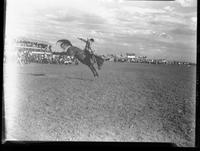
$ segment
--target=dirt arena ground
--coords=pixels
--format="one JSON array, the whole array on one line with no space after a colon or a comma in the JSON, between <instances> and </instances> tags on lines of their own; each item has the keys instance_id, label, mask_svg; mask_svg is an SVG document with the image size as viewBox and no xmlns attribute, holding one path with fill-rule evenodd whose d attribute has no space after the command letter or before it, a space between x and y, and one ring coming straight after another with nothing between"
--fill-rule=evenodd
<instances>
[{"instance_id":1,"label":"dirt arena ground","mask_svg":"<svg viewBox=\"0 0 200 151\"><path fill-rule=\"evenodd\" d=\"M102 68L99 72L100 77L95 79L87 66L80 64L78 66L70 65L31 64L9 68L5 68L4 76L6 123L6 135L8 140L19 140L36 141L40 140L53 141L105 141L140 142L172 142L179 146L185 146L187 147L194 146L195 140L195 110L196 66L158 65L138 64L105 62Z\"/></svg>"}]
</instances>

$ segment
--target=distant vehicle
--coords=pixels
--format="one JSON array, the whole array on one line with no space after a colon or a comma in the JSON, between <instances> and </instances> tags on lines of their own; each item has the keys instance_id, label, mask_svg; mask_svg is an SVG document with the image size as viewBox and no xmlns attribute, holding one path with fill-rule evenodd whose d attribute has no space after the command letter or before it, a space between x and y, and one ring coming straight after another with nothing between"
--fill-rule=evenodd
<instances>
[{"instance_id":1,"label":"distant vehicle","mask_svg":"<svg viewBox=\"0 0 200 151\"><path fill-rule=\"evenodd\" d=\"M126 59L124 58L120 58L119 57L118 62L126 62Z\"/></svg>"}]
</instances>

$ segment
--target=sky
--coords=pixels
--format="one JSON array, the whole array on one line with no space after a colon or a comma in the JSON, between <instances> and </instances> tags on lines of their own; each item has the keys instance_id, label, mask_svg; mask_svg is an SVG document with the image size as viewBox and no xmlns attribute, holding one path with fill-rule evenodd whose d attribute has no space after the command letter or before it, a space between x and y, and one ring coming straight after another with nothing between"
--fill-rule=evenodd
<instances>
[{"instance_id":1,"label":"sky","mask_svg":"<svg viewBox=\"0 0 200 151\"><path fill-rule=\"evenodd\" d=\"M196 62L196 52L197 4L197 0L156 1L112 0L7 0L6 11L6 26L5 35L6 39L11 39L14 37L24 37L46 41L52 44L54 51L61 51L60 47L55 45L57 40L62 39L67 39L71 41L73 45L84 49L85 44L76 38L78 37L87 38L94 38L95 42L92 47L97 54L119 54L134 53L138 56L146 56L153 59L160 58L171 60L178 60L183 61Z\"/></svg>"}]
</instances>

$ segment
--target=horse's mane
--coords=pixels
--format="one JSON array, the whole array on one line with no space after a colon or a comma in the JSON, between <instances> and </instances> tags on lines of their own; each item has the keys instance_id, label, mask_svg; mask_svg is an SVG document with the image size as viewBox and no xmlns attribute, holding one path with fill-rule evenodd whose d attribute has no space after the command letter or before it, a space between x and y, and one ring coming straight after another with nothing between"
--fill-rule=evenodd
<instances>
[{"instance_id":1,"label":"horse's mane","mask_svg":"<svg viewBox=\"0 0 200 151\"><path fill-rule=\"evenodd\" d=\"M72 46L72 44L69 40L65 39L60 39L62 40L58 40L56 44L59 43L60 43L60 47L63 49L64 49L69 46Z\"/></svg>"}]
</instances>

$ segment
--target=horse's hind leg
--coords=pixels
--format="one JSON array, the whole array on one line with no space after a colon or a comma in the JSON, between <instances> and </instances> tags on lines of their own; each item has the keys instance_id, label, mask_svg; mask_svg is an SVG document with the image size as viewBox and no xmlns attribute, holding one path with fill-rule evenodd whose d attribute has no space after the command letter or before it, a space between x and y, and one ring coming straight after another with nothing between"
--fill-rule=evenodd
<instances>
[{"instance_id":1,"label":"horse's hind leg","mask_svg":"<svg viewBox=\"0 0 200 151\"><path fill-rule=\"evenodd\" d=\"M94 69L96 73L96 76L99 77L99 75L95 68Z\"/></svg>"},{"instance_id":2,"label":"horse's hind leg","mask_svg":"<svg viewBox=\"0 0 200 151\"><path fill-rule=\"evenodd\" d=\"M92 72L95 78L96 74L96 73L93 66L92 65L90 66L89 67Z\"/></svg>"},{"instance_id":3,"label":"horse's hind leg","mask_svg":"<svg viewBox=\"0 0 200 151\"><path fill-rule=\"evenodd\" d=\"M99 76L98 73L94 67L95 66L90 66L93 68L93 72L94 71L96 76L98 77Z\"/></svg>"}]
</instances>

